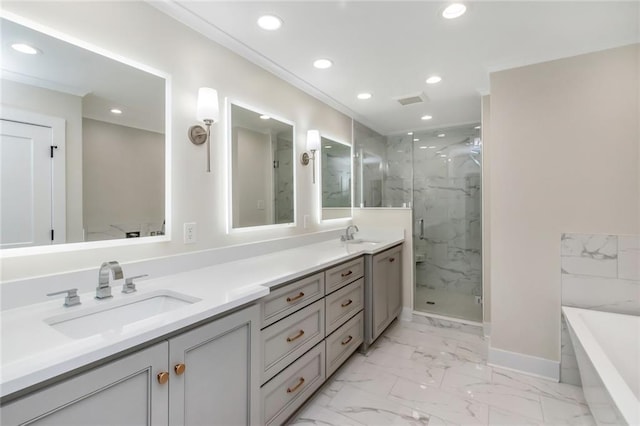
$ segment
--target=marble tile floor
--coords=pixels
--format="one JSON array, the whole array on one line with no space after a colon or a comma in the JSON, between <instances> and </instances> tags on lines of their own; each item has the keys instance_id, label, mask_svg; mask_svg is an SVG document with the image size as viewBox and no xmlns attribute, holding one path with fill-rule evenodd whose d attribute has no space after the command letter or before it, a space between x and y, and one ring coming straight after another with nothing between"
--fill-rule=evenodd
<instances>
[{"instance_id":1,"label":"marble tile floor","mask_svg":"<svg viewBox=\"0 0 640 426\"><path fill-rule=\"evenodd\" d=\"M469 321L482 322L482 304L475 303L475 295L459 293L441 289L432 289L422 286L416 286L414 294L415 303L414 304L415 309L423 312L463 319ZM431 301L435 304L427 304L427 301Z\"/></svg>"},{"instance_id":2,"label":"marble tile floor","mask_svg":"<svg viewBox=\"0 0 640 426\"><path fill-rule=\"evenodd\" d=\"M395 321L370 349L367 355L356 353L335 373L312 399L301 409L289 424L294 425L432 425L595 425L580 387L548 381L486 365L487 340L482 336L480 327L435 320L414 315L412 322Z\"/></svg>"}]
</instances>

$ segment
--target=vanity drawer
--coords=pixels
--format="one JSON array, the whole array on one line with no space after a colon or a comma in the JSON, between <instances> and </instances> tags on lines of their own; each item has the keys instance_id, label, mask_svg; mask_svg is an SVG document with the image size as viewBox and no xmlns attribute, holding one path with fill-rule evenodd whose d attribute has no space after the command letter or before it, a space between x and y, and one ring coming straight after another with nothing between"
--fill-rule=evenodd
<instances>
[{"instance_id":1,"label":"vanity drawer","mask_svg":"<svg viewBox=\"0 0 640 426\"><path fill-rule=\"evenodd\" d=\"M364 323L363 321L364 315L362 311L348 321L334 333L326 339L326 354L327 360L326 364L327 376L328 378L354 352L363 341L364 329Z\"/></svg>"},{"instance_id":2,"label":"vanity drawer","mask_svg":"<svg viewBox=\"0 0 640 426\"><path fill-rule=\"evenodd\" d=\"M322 340L325 335L324 300L320 300L261 331L263 356L262 383L266 382L293 361Z\"/></svg>"},{"instance_id":3,"label":"vanity drawer","mask_svg":"<svg viewBox=\"0 0 640 426\"><path fill-rule=\"evenodd\" d=\"M325 379L325 343L321 342L311 350L283 371L262 387L261 392L262 397L263 425L281 425L290 416L321 386Z\"/></svg>"},{"instance_id":4,"label":"vanity drawer","mask_svg":"<svg viewBox=\"0 0 640 426\"><path fill-rule=\"evenodd\" d=\"M325 274L326 292L328 294L338 289L348 283L363 276L364 274L364 257L359 258L326 270Z\"/></svg>"},{"instance_id":5,"label":"vanity drawer","mask_svg":"<svg viewBox=\"0 0 640 426\"><path fill-rule=\"evenodd\" d=\"M267 326L305 306L321 298L324 294L324 275L322 272L314 275L286 285L272 292L267 296L264 297L261 303L261 314L262 328Z\"/></svg>"},{"instance_id":6,"label":"vanity drawer","mask_svg":"<svg viewBox=\"0 0 640 426\"><path fill-rule=\"evenodd\" d=\"M341 326L347 319L351 317L357 312L363 309L364 299L364 278L361 278L356 281L325 297L326 315L326 334L328 335Z\"/></svg>"}]
</instances>

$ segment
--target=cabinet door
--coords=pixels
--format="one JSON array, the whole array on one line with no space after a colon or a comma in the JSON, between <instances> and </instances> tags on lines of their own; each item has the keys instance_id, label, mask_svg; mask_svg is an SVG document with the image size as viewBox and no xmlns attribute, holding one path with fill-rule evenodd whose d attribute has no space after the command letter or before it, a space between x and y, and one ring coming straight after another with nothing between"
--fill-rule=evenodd
<instances>
[{"instance_id":1,"label":"cabinet door","mask_svg":"<svg viewBox=\"0 0 640 426\"><path fill-rule=\"evenodd\" d=\"M33 393L23 398L2 406L2 425L69 425L168 425L167 407L169 391L167 383L159 384L156 374L166 371L168 344L163 342Z\"/></svg>"},{"instance_id":2,"label":"cabinet door","mask_svg":"<svg viewBox=\"0 0 640 426\"><path fill-rule=\"evenodd\" d=\"M254 306L224 317L169 340L169 355L171 375L170 384L169 411L170 425L207 425L212 424L230 426L257 424L259 413L259 321L259 306Z\"/></svg>"},{"instance_id":3,"label":"cabinet door","mask_svg":"<svg viewBox=\"0 0 640 426\"><path fill-rule=\"evenodd\" d=\"M387 274L388 308L389 318L393 318L397 317L401 310L402 300L401 302L402 279L402 259L401 248L389 250L389 254L386 259L388 263L387 268Z\"/></svg>"},{"instance_id":4,"label":"cabinet door","mask_svg":"<svg viewBox=\"0 0 640 426\"><path fill-rule=\"evenodd\" d=\"M387 280L388 274L388 255L384 252L373 256L372 261L372 302L373 308L372 313L373 325L372 329L373 339L377 338L382 331L386 328L389 318Z\"/></svg>"}]
</instances>

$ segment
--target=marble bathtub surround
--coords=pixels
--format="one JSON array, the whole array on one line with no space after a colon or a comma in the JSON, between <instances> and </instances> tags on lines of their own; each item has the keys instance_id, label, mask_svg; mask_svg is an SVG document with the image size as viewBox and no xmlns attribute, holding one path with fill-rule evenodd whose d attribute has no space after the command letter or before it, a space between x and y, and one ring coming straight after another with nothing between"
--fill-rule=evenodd
<instances>
[{"instance_id":1,"label":"marble bathtub surround","mask_svg":"<svg viewBox=\"0 0 640 426\"><path fill-rule=\"evenodd\" d=\"M564 233L561 237L561 271L562 305L640 316L640 236L628 235L613 235ZM562 318L561 325L561 381L566 383L581 384L576 360L566 323Z\"/></svg>"},{"instance_id":2,"label":"marble bathtub surround","mask_svg":"<svg viewBox=\"0 0 640 426\"><path fill-rule=\"evenodd\" d=\"M396 322L372 347L367 355L355 354L327 383L290 424L299 425L456 425L460 424L479 425L523 425L527 424L568 425L594 425L580 387L539 379L486 365L487 343L479 327L429 319L413 315L413 322Z\"/></svg>"}]
</instances>

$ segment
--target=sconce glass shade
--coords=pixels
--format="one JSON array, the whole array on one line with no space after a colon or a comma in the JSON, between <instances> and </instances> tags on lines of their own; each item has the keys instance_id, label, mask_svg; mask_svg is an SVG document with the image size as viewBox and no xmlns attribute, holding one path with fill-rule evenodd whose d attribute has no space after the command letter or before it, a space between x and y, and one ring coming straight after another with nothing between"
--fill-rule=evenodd
<instances>
[{"instance_id":1,"label":"sconce glass shade","mask_svg":"<svg viewBox=\"0 0 640 426\"><path fill-rule=\"evenodd\" d=\"M306 143L306 147L308 151L318 151L320 148L321 141L320 134L319 130L308 130L307 135Z\"/></svg>"},{"instance_id":2,"label":"sconce glass shade","mask_svg":"<svg viewBox=\"0 0 640 426\"><path fill-rule=\"evenodd\" d=\"M210 120L214 122L217 122L219 118L219 114L218 95L216 90L209 88L203 87L198 90L197 111L197 120L202 121Z\"/></svg>"}]
</instances>

